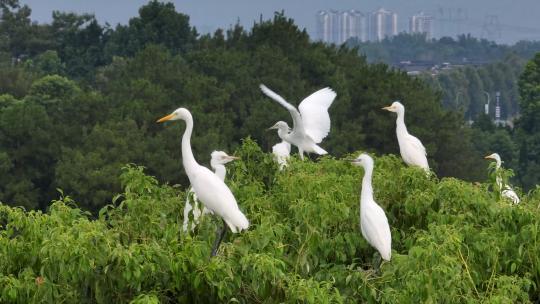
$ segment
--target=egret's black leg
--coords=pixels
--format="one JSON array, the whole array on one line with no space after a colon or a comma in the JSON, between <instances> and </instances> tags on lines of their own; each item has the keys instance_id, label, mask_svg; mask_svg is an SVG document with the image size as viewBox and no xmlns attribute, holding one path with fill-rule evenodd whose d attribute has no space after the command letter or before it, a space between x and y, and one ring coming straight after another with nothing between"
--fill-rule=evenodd
<instances>
[{"instance_id":1,"label":"egret's black leg","mask_svg":"<svg viewBox=\"0 0 540 304\"><path fill-rule=\"evenodd\" d=\"M376 251L373 256L373 263L374 269L376 274L380 274L380 267L382 263L382 256Z\"/></svg>"},{"instance_id":2,"label":"egret's black leg","mask_svg":"<svg viewBox=\"0 0 540 304\"><path fill-rule=\"evenodd\" d=\"M213 247L212 251L211 256L212 257L216 256L218 249L222 241L226 234L227 230L227 226L225 221L223 219L223 226L220 230L219 227L216 232L216 238Z\"/></svg>"}]
</instances>

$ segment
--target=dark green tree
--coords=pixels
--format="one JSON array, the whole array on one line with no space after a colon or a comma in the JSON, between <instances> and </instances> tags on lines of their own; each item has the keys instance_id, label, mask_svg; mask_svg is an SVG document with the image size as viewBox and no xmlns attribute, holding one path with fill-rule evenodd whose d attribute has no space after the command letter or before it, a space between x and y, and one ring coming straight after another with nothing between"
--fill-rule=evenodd
<instances>
[{"instance_id":1,"label":"dark green tree","mask_svg":"<svg viewBox=\"0 0 540 304\"><path fill-rule=\"evenodd\" d=\"M197 33L195 29L190 26L188 16L184 14L177 12L173 3L153 0L139 9L139 16L130 19L128 25L118 25L111 37L110 42L107 46L109 56L117 55L120 56L132 56L150 44L161 44L174 53L185 52L193 48L196 41Z\"/></svg>"},{"instance_id":2,"label":"dark green tree","mask_svg":"<svg viewBox=\"0 0 540 304\"><path fill-rule=\"evenodd\" d=\"M55 38L56 49L61 60L65 65L67 74L76 78L83 78L91 76L96 68L107 63L105 56L104 50L108 37L108 33L106 29L99 24L93 15L87 14L80 15L73 13L65 13L54 10L51 28Z\"/></svg>"},{"instance_id":3,"label":"dark green tree","mask_svg":"<svg viewBox=\"0 0 540 304\"><path fill-rule=\"evenodd\" d=\"M540 53L537 53L535 57L527 64L524 72L519 80L519 84L521 116L516 124L517 141L520 150L519 161L519 177L523 186L528 189L533 187L540 182Z\"/></svg>"}]
</instances>

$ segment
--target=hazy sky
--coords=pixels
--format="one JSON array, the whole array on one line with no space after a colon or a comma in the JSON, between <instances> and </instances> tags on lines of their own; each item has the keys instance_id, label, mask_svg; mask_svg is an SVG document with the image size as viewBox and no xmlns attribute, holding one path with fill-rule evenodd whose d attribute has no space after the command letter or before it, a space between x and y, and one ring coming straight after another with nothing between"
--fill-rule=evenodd
<instances>
[{"instance_id":1,"label":"hazy sky","mask_svg":"<svg viewBox=\"0 0 540 304\"><path fill-rule=\"evenodd\" d=\"M398 13L399 31L407 29L408 19L411 15L421 10L432 15L436 18L435 28L436 34L458 32L469 32L478 37L490 37L500 42L512 42L522 39L540 40L540 0L392 0L336 0L332 1L322 0L174 0L176 9L190 16L192 24L202 33L211 32L218 28L227 28L238 21L243 25L249 28L262 13L263 18L270 18L275 11L285 10L286 15L293 18L300 27L306 28L311 35L315 36L315 15L318 10L327 9L335 9L340 10L355 9L365 12L369 12L381 7ZM40 22L51 21L51 11L56 10L94 13L100 22L108 22L113 25L126 22L132 17L138 15L138 8L148 1L141 0L20 0L21 3L28 4L33 10L32 18ZM483 25L491 19L491 36L484 31ZM454 21L449 21L451 14ZM459 22L455 19L465 19ZM499 28L501 35L497 35Z\"/></svg>"}]
</instances>

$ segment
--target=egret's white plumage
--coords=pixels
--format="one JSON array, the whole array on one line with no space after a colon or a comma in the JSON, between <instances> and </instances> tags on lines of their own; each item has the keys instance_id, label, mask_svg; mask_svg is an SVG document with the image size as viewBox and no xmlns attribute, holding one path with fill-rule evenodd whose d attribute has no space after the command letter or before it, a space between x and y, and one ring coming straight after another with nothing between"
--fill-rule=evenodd
<instances>
[{"instance_id":1,"label":"egret's white plumage","mask_svg":"<svg viewBox=\"0 0 540 304\"><path fill-rule=\"evenodd\" d=\"M396 126L396 132L400 150L400 153L405 163L410 166L417 166L422 168L427 171L429 171L429 165L427 159L426 149L418 138L408 133L408 131L404 121L405 109L401 103L396 101L392 103L392 105L382 108L389 111L397 113Z\"/></svg>"},{"instance_id":2,"label":"egret's white plumage","mask_svg":"<svg viewBox=\"0 0 540 304\"><path fill-rule=\"evenodd\" d=\"M503 184L502 178L499 173L500 172L496 172L496 184L501 192L501 196L506 198L510 200L515 204L519 204L520 203L520 199L519 197L513 189L507 184ZM484 157L487 159L492 159L496 161L496 171L499 171L502 165L502 160L499 154L498 153L494 153Z\"/></svg>"},{"instance_id":3,"label":"egret's white plumage","mask_svg":"<svg viewBox=\"0 0 540 304\"><path fill-rule=\"evenodd\" d=\"M369 244L376 248L383 259L389 261L391 257L391 233L387 218L383 209L375 202L373 197L372 178L374 163L373 159L368 154L362 154L351 162L355 165L362 166L365 172L363 177L360 201L360 225L362 234Z\"/></svg>"},{"instance_id":4,"label":"egret's white plumage","mask_svg":"<svg viewBox=\"0 0 540 304\"><path fill-rule=\"evenodd\" d=\"M183 230L187 231L189 223L189 213L192 212L193 216L193 222L191 227L192 231L199 222L199 218L204 215L210 213L214 213L207 208L203 206L202 212L199 206L197 196L194 191L192 187L190 187L186 196L186 201L184 209L184 215ZM240 158L234 156L230 156L226 153L222 151L213 151L211 154L211 159L210 164L216 175L223 181L225 180L226 172L225 164ZM192 207L191 201L193 201L193 205Z\"/></svg>"},{"instance_id":5,"label":"egret's white plumage","mask_svg":"<svg viewBox=\"0 0 540 304\"><path fill-rule=\"evenodd\" d=\"M282 143L275 144L272 148L272 153L273 151L275 161L279 164L280 170L282 170L286 165L287 167L287 162L289 158L291 147L291 146L288 142L284 141L280 142Z\"/></svg>"},{"instance_id":6,"label":"egret's white plumage","mask_svg":"<svg viewBox=\"0 0 540 304\"><path fill-rule=\"evenodd\" d=\"M221 217L234 234L249 227L249 223L246 217L239 209L235 198L231 191L219 177L207 168L198 164L193 155L191 147L190 140L193 129L193 119L191 114L186 108L179 108L172 113L158 120L158 122L162 122L170 120L184 120L186 123L186 128L182 137L182 157L183 165L192 187L195 193L204 206Z\"/></svg>"},{"instance_id":7,"label":"egret's white plumage","mask_svg":"<svg viewBox=\"0 0 540 304\"><path fill-rule=\"evenodd\" d=\"M299 105L298 110L279 95L274 92L265 86L261 84L260 88L264 94L276 101L289 111L293 119L293 127L292 132L285 122L281 121L277 122L271 129L277 129L279 137L283 140L295 146L299 149L300 158L303 159L303 153L315 153L321 155L328 153L318 145L329 133L331 124L328 109L336 97L336 93L331 88L324 88L315 92L304 99Z\"/></svg>"}]
</instances>

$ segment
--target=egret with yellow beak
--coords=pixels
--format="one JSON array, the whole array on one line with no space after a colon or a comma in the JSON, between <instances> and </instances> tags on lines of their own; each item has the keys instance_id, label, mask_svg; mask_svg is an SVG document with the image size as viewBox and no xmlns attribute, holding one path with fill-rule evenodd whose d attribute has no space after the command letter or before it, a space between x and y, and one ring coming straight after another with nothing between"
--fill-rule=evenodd
<instances>
[{"instance_id":1,"label":"egret with yellow beak","mask_svg":"<svg viewBox=\"0 0 540 304\"><path fill-rule=\"evenodd\" d=\"M240 210L234 196L230 190L220 178L207 168L198 164L193 155L190 141L193 129L193 119L191 114L186 108L179 108L172 113L156 121L159 123L167 121L182 120L186 121L186 128L182 137L182 157L183 165L192 187L198 198L204 206L222 218L223 222L223 229L218 229L211 256L215 256L220 244L226 233L226 225L230 228L233 234L249 228L249 222L245 216Z\"/></svg>"},{"instance_id":2,"label":"egret with yellow beak","mask_svg":"<svg viewBox=\"0 0 540 304\"><path fill-rule=\"evenodd\" d=\"M400 102L396 101L389 106L381 108L388 111L397 113L396 128L396 132L400 150L400 153L404 162L410 166L418 166L429 172L429 165L427 159L426 149L418 138L408 133L408 131L404 121L405 107Z\"/></svg>"}]
</instances>

